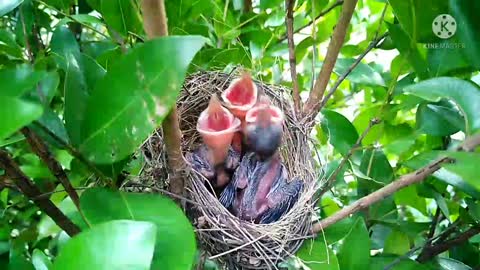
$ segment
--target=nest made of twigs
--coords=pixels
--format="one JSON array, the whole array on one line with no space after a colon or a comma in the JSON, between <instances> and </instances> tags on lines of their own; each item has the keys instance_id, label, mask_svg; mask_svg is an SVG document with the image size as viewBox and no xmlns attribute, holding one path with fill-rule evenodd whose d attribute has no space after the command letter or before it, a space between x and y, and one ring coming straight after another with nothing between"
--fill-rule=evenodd
<instances>
[{"instance_id":1,"label":"nest made of twigs","mask_svg":"<svg viewBox=\"0 0 480 270\"><path fill-rule=\"evenodd\" d=\"M310 231L312 219L313 205L312 197L319 188L319 174L316 170L308 139L308 125L294 115L289 97L289 90L283 87L267 85L255 80L257 87L271 98L273 104L281 108L285 112L284 134L283 143L280 149L280 154L289 174L289 179L298 176L306 183L299 200L287 214L283 215L279 221L269 224L255 224L241 220L234 216L220 204L217 197L205 186L205 178L189 168L185 173L189 207L194 211L189 211L189 215L196 228L196 232L202 248L207 251L210 259L218 259L225 263L229 269L277 269L277 264L292 255L296 252ZM238 72L230 74L215 72L199 72L187 77L177 104L178 112L181 117L180 125L183 135L183 150L187 152L196 148L202 142L196 129L196 123L199 115L207 106L212 93L219 94L227 88L231 80L237 76ZM166 179L166 159L162 137L160 133L156 131L143 146L144 153L150 161L143 174L144 182L164 188L163 184L155 182L161 179Z\"/></svg>"}]
</instances>

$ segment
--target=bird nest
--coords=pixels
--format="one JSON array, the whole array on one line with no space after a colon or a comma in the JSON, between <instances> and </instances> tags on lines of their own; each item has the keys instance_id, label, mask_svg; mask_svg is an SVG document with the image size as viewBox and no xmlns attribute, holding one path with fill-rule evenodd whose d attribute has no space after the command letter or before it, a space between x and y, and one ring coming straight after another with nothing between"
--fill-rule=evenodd
<instances>
[{"instance_id":1,"label":"bird nest","mask_svg":"<svg viewBox=\"0 0 480 270\"><path fill-rule=\"evenodd\" d=\"M255 224L241 220L233 215L220 203L218 199L205 184L205 178L197 172L189 168L185 172L186 178L187 212L196 229L197 236L201 247L206 253L207 258L220 260L229 269L278 269L278 264L295 253L299 248L306 236L310 234L314 202L312 198L319 187L319 174L315 164L310 146L308 133L310 125L295 116L291 106L289 90L283 87L267 85L255 80L258 89L270 97L273 104L282 109L285 115L283 142L279 152L289 174L289 178L300 177L306 184L296 204L276 222L268 224ZM187 77L177 103L178 112L180 116L180 125L183 135L183 150L186 152L194 150L202 141L196 129L196 125L199 114L206 108L212 94L220 94L238 74L227 74L219 72L198 72ZM159 179L167 179L166 156L161 131L157 131L146 141L142 149L145 156L148 160L147 165L141 176L143 187L151 185L153 191L165 189L166 183L159 182Z\"/></svg>"}]
</instances>

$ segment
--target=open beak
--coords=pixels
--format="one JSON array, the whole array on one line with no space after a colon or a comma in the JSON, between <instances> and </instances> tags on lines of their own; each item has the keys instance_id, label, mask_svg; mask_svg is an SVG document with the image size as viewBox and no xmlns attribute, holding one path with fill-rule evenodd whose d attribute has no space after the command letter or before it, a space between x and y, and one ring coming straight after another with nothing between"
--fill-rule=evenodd
<instances>
[{"instance_id":1,"label":"open beak","mask_svg":"<svg viewBox=\"0 0 480 270\"><path fill-rule=\"evenodd\" d=\"M234 133L240 130L241 121L228 110L222 106L216 95L212 95L208 108L201 113L197 122L197 130L200 134L204 143L212 150L214 166L215 165L225 162L230 144L231 144Z\"/></svg>"}]
</instances>

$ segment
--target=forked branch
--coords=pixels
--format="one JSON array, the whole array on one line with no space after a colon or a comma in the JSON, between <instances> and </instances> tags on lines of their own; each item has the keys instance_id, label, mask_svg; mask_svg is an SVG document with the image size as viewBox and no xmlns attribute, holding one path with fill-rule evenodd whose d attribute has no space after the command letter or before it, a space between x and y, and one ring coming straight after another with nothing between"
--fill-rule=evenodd
<instances>
[{"instance_id":1,"label":"forked branch","mask_svg":"<svg viewBox=\"0 0 480 270\"><path fill-rule=\"evenodd\" d=\"M285 0L286 10L286 20L285 20L287 31L287 36L289 52L289 60L291 76L292 81L293 85L293 99L295 112L298 118L302 109L302 104L300 96L297 74L296 69L296 65L295 46L293 36L293 30L294 32L293 25L294 21L293 16L293 9L295 0Z\"/></svg>"},{"instance_id":2,"label":"forked branch","mask_svg":"<svg viewBox=\"0 0 480 270\"><path fill-rule=\"evenodd\" d=\"M61 228L70 236L74 236L80 232L80 229L53 204L48 198L40 196L42 193L20 169L18 165L5 150L0 149L0 167L4 169L6 174L15 184L24 195L30 199Z\"/></svg>"},{"instance_id":3,"label":"forked branch","mask_svg":"<svg viewBox=\"0 0 480 270\"><path fill-rule=\"evenodd\" d=\"M328 46L327 53L319 75L304 107L304 113L307 115L316 115L318 111L317 111L327 86L341 48L344 42L348 27L358 0L344 0L341 16L336 26L331 40Z\"/></svg>"}]
</instances>

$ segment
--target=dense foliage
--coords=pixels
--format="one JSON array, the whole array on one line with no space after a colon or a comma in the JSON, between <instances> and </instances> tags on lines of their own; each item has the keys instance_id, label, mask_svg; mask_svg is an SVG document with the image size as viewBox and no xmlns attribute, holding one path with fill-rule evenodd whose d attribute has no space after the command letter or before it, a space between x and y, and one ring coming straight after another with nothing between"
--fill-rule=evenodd
<instances>
[{"instance_id":1,"label":"dense foliage","mask_svg":"<svg viewBox=\"0 0 480 270\"><path fill-rule=\"evenodd\" d=\"M174 103L186 75L197 70L220 69L228 72L239 65L251 70L253 75L264 82L292 86L285 22L285 3L281 0L201 0L165 1L170 36L148 40L144 31L140 0L1 0L0 5L0 139L0 269L117 269L125 264L135 269L192 269L201 250L196 244L193 228L179 207L170 199L160 195L126 193L114 190L127 179L138 177L145 161L136 151L142 143L162 122ZM312 132L325 174L329 176L342 164L329 191L318 201L319 218L331 216L342 208L443 156L454 160L423 181L400 190L363 210L326 228L315 239L307 240L294 258L281 265L289 269L448 269L464 270L480 268L480 201L480 183L476 170L480 163L480 151L454 151L465 138L478 134L480 129L480 16L480 2L473 0L359 0L327 90L337 89L317 118L318 124ZM306 98L321 68L332 32L340 17L343 0L297 0L294 5L295 52L301 97ZM83 231L71 239L38 205L47 205L50 199L72 222L69 229ZM439 14L451 14L455 25L448 39L442 39L433 30ZM79 202L67 196L60 171L81 196ZM12 177L5 160L11 160L25 176ZM34 149L35 141L48 145L51 158ZM19 179L31 179L36 186L22 186ZM218 262L206 260L205 268L219 268ZM335 89L334 84L348 73L347 77ZM56 161L62 169L51 170Z\"/></svg>"}]
</instances>

